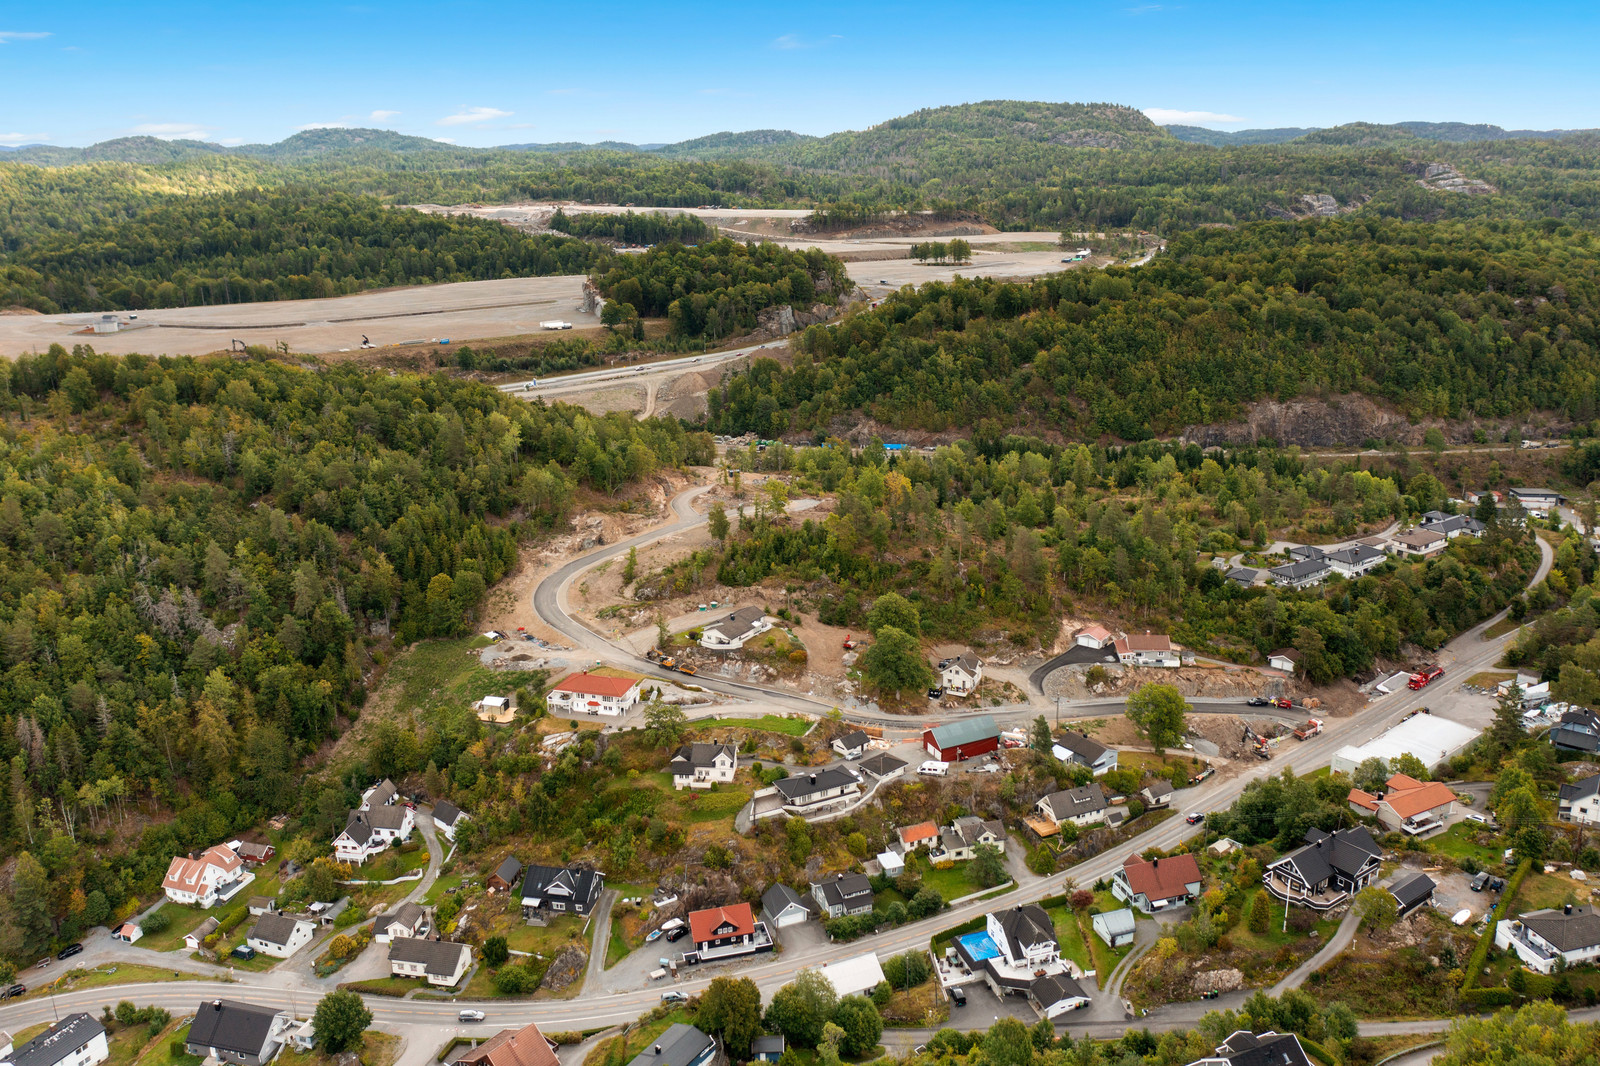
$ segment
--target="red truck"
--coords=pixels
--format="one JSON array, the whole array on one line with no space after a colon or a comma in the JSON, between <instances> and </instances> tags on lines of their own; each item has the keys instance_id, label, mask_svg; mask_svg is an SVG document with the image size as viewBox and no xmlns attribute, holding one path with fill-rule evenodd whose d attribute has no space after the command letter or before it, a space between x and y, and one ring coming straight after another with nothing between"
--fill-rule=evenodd
<instances>
[{"instance_id":1,"label":"red truck","mask_svg":"<svg viewBox=\"0 0 1600 1066\"><path fill-rule=\"evenodd\" d=\"M1301 741L1320 734L1323 728L1323 722L1319 719L1311 718L1303 725L1295 730L1293 735Z\"/></svg>"},{"instance_id":2,"label":"red truck","mask_svg":"<svg viewBox=\"0 0 1600 1066\"><path fill-rule=\"evenodd\" d=\"M1443 675L1443 669L1436 665L1428 665L1422 667L1412 675L1408 683L1408 688L1412 690L1420 690Z\"/></svg>"}]
</instances>

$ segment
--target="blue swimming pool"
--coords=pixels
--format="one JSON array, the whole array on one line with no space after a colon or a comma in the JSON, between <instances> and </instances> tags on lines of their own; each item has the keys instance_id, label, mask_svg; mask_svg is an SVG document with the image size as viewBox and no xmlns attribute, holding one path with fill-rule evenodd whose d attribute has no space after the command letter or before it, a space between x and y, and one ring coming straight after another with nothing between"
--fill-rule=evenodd
<instances>
[{"instance_id":1,"label":"blue swimming pool","mask_svg":"<svg viewBox=\"0 0 1600 1066\"><path fill-rule=\"evenodd\" d=\"M998 956L1000 952L996 944L987 932L973 932L956 937L972 960L980 961Z\"/></svg>"}]
</instances>

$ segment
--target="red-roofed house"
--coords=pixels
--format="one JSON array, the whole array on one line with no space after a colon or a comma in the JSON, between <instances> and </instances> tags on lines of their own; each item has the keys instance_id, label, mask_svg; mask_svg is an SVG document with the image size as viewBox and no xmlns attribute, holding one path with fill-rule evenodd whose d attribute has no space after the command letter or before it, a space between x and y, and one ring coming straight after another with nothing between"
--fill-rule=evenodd
<instances>
[{"instance_id":1,"label":"red-roofed house","mask_svg":"<svg viewBox=\"0 0 1600 1066\"><path fill-rule=\"evenodd\" d=\"M176 903L208 908L231 897L237 890L254 879L254 875L245 872L242 860L232 849L224 845L215 845L193 858L179 856L173 859L163 880L163 889L168 899Z\"/></svg>"},{"instance_id":2,"label":"red-roofed house","mask_svg":"<svg viewBox=\"0 0 1600 1066\"><path fill-rule=\"evenodd\" d=\"M899 838L904 850L908 852L916 848L932 849L939 842L940 836L939 829L935 822L928 821L914 825L903 827L898 830Z\"/></svg>"},{"instance_id":3,"label":"red-roofed house","mask_svg":"<svg viewBox=\"0 0 1600 1066\"><path fill-rule=\"evenodd\" d=\"M544 1036L536 1024L530 1023L520 1029L506 1029L467 1052L456 1061L461 1066L559 1066L553 1043Z\"/></svg>"},{"instance_id":4,"label":"red-roofed house","mask_svg":"<svg viewBox=\"0 0 1600 1066\"><path fill-rule=\"evenodd\" d=\"M1181 657L1173 647L1168 635L1147 634L1127 636L1115 640L1114 645L1119 661L1125 664L1146 666L1181 667Z\"/></svg>"},{"instance_id":5,"label":"red-roofed house","mask_svg":"<svg viewBox=\"0 0 1600 1066\"><path fill-rule=\"evenodd\" d=\"M640 679L605 676L581 672L569 676L547 694L547 707L552 714L584 713L617 716L627 713L638 701L640 696Z\"/></svg>"},{"instance_id":6,"label":"red-roofed house","mask_svg":"<svg viewBox=\"0 0 1600 1066\"><path fill-rule=\"evenodd\" d=\"M1456 793L1442 782L1420 782L1404 774L1395 774L1386 781L1387 791L1380 795L1375 795L1353 788L1347 799L1355 812L1376 817L1382 826L1416 836L1428 836L1444 830L1455 811Z\"/></svg>"},{"instance_id":7,"label":"red-roofed house","mask_svg":"<svg viewBox=\"0 0 1600 1066\"><path fill-rule=\"evenodd\" d=\"M1184 853L1149 861L1130 855L1112 877L1112 892L1117 898L1146 913L1184 904L1200 894L1202 878L1195 855Z\"/></svg>"},{"instance_id":8,"label":"red-roofed house","mask_svg":"<svg viewBox=\"0 0 1600 1066\"><path fill-rule=\"evenodd\" d=\"M702 962L734 956L772 950L772 940L765 923L755 921L750 903L740 903L690 912L688 916L691 935Z\"/></svg>"},{"instance_id":9,"label":"red-roofed house","mask_svg":"<svg viewBox=\"0 0 1600 1066\"><path fill-rule=\"evenodd\" d=\"M1102 649L1112 642L1113 636L1110 630L1099 624L1086 627L1078 631L1075 635L1075 645L1095 649Z\"/></svg>"}]
</instances>

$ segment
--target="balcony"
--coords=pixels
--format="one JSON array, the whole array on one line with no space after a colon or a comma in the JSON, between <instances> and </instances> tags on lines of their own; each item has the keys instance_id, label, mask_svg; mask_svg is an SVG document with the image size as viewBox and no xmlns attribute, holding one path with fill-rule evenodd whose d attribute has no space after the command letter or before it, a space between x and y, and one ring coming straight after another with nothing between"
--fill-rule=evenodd
<instances>
[{"instance_id":1,"label":"balcony","mask_svg":"<svg viewBox=\"0 0 1600 1066\"><path fill-rule=\"evenodd\" d=\"M716 946L698 948L698 953L702 963L749 954L771 950L774 944L765 922L757 922L751 935L737 942Z\"/></svg>"},{"instance_id":2,"label":"balcony","mask_svg":"<svg viewBox=\"0 0 1600 1066\"><path fill-rule=\"evenodd\" d=\"M1350 894L1343 889L1330 887L1315 891L1307 890L1304 885L1283 878L1274 872L1269 872L1263 879L1266 888L1273 896L1282 901L1320 911L1330 910L1349 901Z\"/></svg>"}]
</instances>

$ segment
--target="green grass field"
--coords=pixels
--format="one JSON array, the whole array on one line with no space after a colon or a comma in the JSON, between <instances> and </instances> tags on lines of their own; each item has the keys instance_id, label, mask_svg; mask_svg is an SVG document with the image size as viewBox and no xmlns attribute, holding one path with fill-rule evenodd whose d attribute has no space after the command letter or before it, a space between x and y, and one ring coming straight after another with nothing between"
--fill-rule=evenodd
<instances>
[{"instance_id":1,"label":"green grass field","mask_svg":"<svg viewBox=\"0 0 1600 1066\"><path fill-rule=\"evenodd\" d=\"M1492 865L1501 861L1504 850L1477 844L1470 838L1483 831L1481 827L1470 821L1462 821L1451 827L1443 833L1429 839L1425 844L1429 849L1443 855L1447 855L1459 862L1463 859L1471 858L1481 866Z\"/></svg>"},{"instance_id":2,"label":"green grass field","mask_svg":"<svg viewBox=\"0 0 1600 1066\"><path fill-rule=\"evenodd\" d=\"M759 717L745 718L721 718L699 719L692 723L696 730L726 728L734 727L754 729L797 737L806 734L814 724L810 719L785 717L767 714Z\"/></svg>"},{"instance_id":3,"label":"green grass field","mask_svg":"<svg viewBox=\"0 0 1600 1066\"><path fill-rule=\"evenodd\" d=\"M1060 905L1047 910L1054 924L1061 947L1062 956L1076 963L1081 970L1087 971L1095 968L1090 951L1075 913L1066 905Z\"/></svg>"},{"instance_id":4,"label":"green grass field","mask_svg":"<svg viewBox=\"0 0 1600 1066\"><path fill-rule=\"evenodd\" d=\"M189 1020L183 1020L169 1026L161 1035L146 1048L136 1061L136 1066L198 1066L203 1061L201 1057L192 1055L182 1050L181 1045L174 1051L173 1044L187 1036L189 1025Z\"/></svg>"},{"instance_id":5,"label":"green grass field","mask_svg":"<svg viewBox=\"0 0 1600 1066\"><path fill-rule=\"evenodd\" d=\"M24 998L39 998L48 994L53 986L56 992L75 991L122 984L170 981L228 980L224 977L213 977L140 964L118 962L103 965L99 968L69 971L52 983L31 988Z\"/></svg>"}]
</instances>

